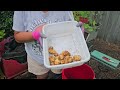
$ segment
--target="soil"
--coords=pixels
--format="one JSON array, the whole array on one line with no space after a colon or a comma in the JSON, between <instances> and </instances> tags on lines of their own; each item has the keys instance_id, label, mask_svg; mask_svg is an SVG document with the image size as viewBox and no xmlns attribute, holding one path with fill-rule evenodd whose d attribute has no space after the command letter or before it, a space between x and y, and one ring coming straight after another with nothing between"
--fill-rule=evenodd
<instances>
[{"instance_id":1,"label":"soil","mask_svg":"<svg viewBox=\"0 0 120 90\"><path fill-rule=\"evenodd\" d=\"M115 69L112 69L105 65L101 63L96 60L91 58L87 63L94 71L95 73L95 78L98 79L120 79L120 70L119 68ZM120 45L118 45L106 42L102 40L96 39L92 41L91 41L89 46L89 50L91 51L93 50L97 50L114 58L118 60L120 60ZM21 75L14 79L33 79L37 78L33 75L27 72L26 73L26 74Z\"/></svg>"},{"instance_id":2,"label":"soil","mask_svg":"<svg viewBox=\"0 0 120 90\"><path fill-rule=\"evenodd\" d=\"M87 64L91 66L95 73L96 77L96 79L120 79L120 68L119 67L115 69L112 69L105 65L101 63L96 60L91 58ZM95 40L91 42L93 46L90 48L89 47L90 51L96 50L101 52L109 56L118 60L120 60L120 45L118 45L106 42L102 40L96 39Z\"/></svg>"}]
</instances>

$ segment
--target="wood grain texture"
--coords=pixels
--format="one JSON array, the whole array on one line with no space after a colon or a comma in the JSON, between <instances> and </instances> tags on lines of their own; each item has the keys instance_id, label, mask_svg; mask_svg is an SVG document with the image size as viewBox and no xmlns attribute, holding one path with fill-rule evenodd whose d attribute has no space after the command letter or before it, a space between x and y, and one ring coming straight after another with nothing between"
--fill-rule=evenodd
<instances>
[{"instance_id":1,"label":"wood grain texture","mask_svg":"<svg viewBox=\"0 0 120 90\"><path fill-rule=\"evenodd\" d=\"M103 11L102 19L101 20L101 24L103 25L101 25L99 30L98 31L98 38L102 39L108 42L115 43L120 43L120 11Z\"/></svg>"}]
</instances>

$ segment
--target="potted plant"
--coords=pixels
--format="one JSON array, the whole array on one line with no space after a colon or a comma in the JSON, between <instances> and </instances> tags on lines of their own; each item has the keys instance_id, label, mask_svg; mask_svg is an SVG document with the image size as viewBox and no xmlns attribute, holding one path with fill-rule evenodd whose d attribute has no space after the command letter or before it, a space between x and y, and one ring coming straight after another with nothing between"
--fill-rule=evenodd
<instances>
[{"instance_id":1,"label":"potted plant","mask_svg":"<svg viewBox=\"0 0 120 90\"><path fill-rule=\"evenodd\" d=\"M87 42L88 41L89 41L95 38L96 38L97 34L97 31L98 25L96 21L96 11L73 11L73 13L75 20L79 22L79 21L83 22L84 27L85 31L84 35Z\"/></svg>"}]
</instances>

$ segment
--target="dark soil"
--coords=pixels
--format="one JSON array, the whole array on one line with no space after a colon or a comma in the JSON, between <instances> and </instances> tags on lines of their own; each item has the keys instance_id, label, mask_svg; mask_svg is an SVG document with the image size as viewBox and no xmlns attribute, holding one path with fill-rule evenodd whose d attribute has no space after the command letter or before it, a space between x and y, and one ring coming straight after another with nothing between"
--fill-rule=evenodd
<instances>
[{"instance_id":1,"label":"dark soil","mask_svg":"<svg viewBox=\"0 0 120 90\"><path fill-rule=\"evenodd\" d=\"M95 73L96 77L96 79L119 79L120 77L120 68L115 69L115 70L110 68L107 66L101 63L96 60L91 58L88 63L88 65L90 65L93 69ZM90 51L95 50L97 50L105 54L118 60L120 60L120 45L117 45L103 41L104 40L94 39L96 40L92 41L92 45L93 45L90 50Z\"/></svg>"},{"instance_id":2,"label":"dark soil","mask_svg":"<svg viewBox=\"0 0 120 90\"><path fill-rule=\"evenodd\" d=\"M107 66L106 66L103 64L94 59L91 58L87 63L90 67L91 66L95 73L96 80L97 79L120 79L120 70L119 68L114 70L115 69L112 69ZM120 45L117 45L106 42L102 40L96 39L92 41L91 42L92 47L88 49L90 49L90 51L95 50L97 50L114 58L120 60ZM26 73L15 78L16 79L36 79L36 78L33 74L26 72ZM52 77L52 74L51 75Z\"/></svg>"},{"instance_id":3,"label":"dark soil","mask_svg":"<svg viewBox=\"0 0 120 90\"><path fill-rule=\"evenodd\" d=\"M92 50L94 50L95 49L108 55L119 60L120 60L120 45L118 45L106 42L102 40L96 39L92 42L93 46L91 49Z\"/></svg>"}]
</instances>

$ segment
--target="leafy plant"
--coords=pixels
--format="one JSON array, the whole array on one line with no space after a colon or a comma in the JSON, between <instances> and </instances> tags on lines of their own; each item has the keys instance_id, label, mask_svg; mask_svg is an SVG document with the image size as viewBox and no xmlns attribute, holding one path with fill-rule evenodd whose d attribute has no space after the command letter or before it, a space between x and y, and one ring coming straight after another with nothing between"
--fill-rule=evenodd
<instances>
[{"instance_id":1,"label":"leafy plant","mask_svg":"<svg viewBox=\"0 0 120 90\"><path fill-rule=\"evenodd\" d=\"M2 39L10 36L13 35L12 25L13 11L0 11L0 39Z\"/></svg>"},{"instance_id":2,"label":"leafy plant","mask_svg":"<svg viewBox=\"0 0 120 90\"><path fill-rule=\"evenodd\" d=\"M0 30L0 39L2 39L5 35L5 30Z\"/></svg>"},{"instance_id":3,"label":"leafy plant","mask_svg":"<svg viewBox=\"0 0 120 90\"><path fill-rule=\"evenodd\" d=\"M75 20L79 22L80 20L80 18L87 19L88 19L88 22L83 24L85 25L84 26L85 30L88 30L86 31L91 32L97 29L97 24L95 18L96 12L94 11L73 11L73 13Z\"/></svg>"}]
</instances>

